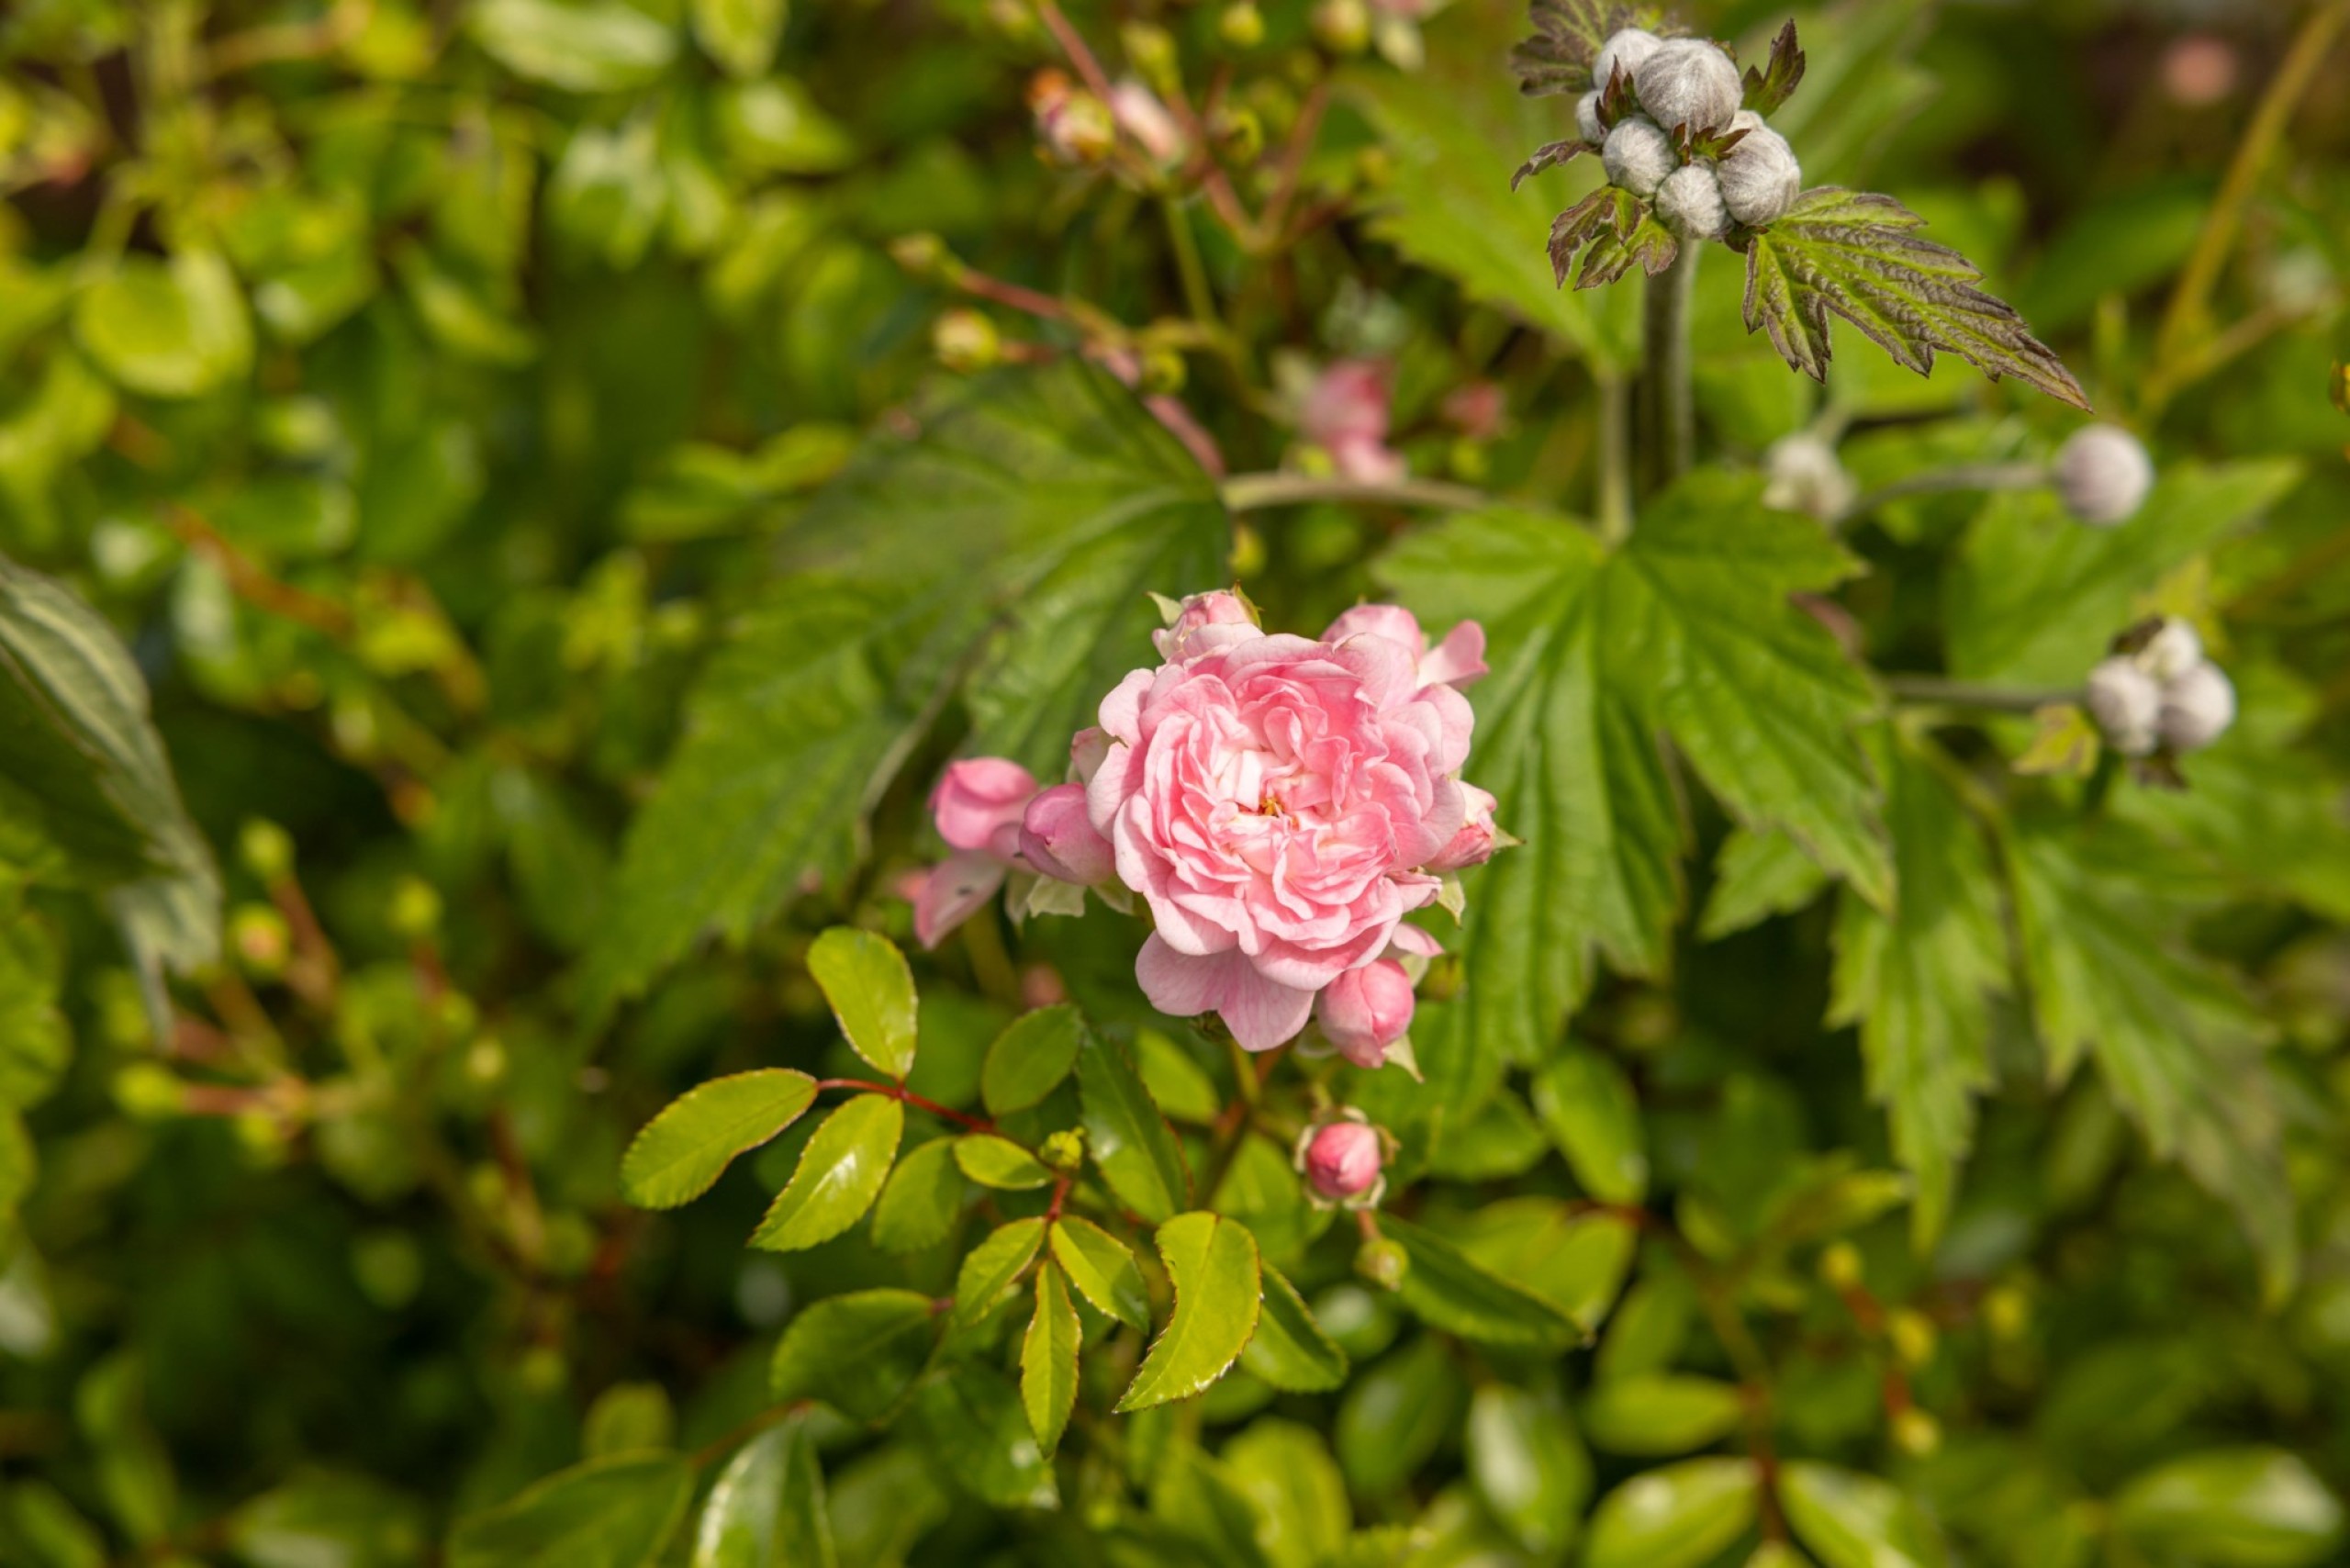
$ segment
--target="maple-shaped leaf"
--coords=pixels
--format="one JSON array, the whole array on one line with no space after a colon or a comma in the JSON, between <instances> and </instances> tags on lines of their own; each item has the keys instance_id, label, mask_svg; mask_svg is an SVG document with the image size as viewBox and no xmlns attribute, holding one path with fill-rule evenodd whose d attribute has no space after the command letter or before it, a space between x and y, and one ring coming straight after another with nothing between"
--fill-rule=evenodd
<instances>
[{"instance_id":1,"label":"maple-shaped leaf","mask_svg":"<svg viewBox=\"0 0 2350 1568\"><path fill-rule=\"evenodd\" d=\"M1743 73L1743 107L1767 118L1787 101L1802 80L1807 60L1798 44L1796 22L1789 20L1774 39L1766 66L1760 69L1750 65Z\"/></svg>"},{"instance_id":2,"label":"maple-shaped leaf","mask_svg":"<svg viewBox=\"0 0 2350 1568\"><path fill-rule=\"evenodd\" d=\"M1673 265L1681 241L1657 220L1649 204L1631 193L1614 186L1603 186L1558 216L1553 224L1548 250L1557 281L1562 285L1579 252L1584 259L1575 283L1578 290L1617 281L1636 263L1651 276Z\"/></svg>"},{"instance_id":3,"label":"maple-shaped leaf","mask_svg":"<svg viewBox=\"0 0 2350 1568\"><path fill-rule=\"evenodd\" d=\"M1600 47L1615 31L1632 27L1668 36L1684 30L1666 23L1658 6L1610 0L1533 0L1528 12L1538 33L1512 47L1511 64L1521 82L1521 91L1528 95L1582 94L1595 86L1592 65Z\"/></svg>"},{"instance_id":4,"label":"maple-shaped leaf","mask_svg":"<svg viewBox=\"0 0 2350 1568\"><path fill-rule=\"evenodd\" d=\"M1736 237L1749 257L1745 315L1749 330L1765 329L1790 366L1823 381L1830 354L1829 318L1840 315L1886 350L1898 364L1924 375L1930 372L1937 349L1957 354L1995 380L2011 375L2085 411L2090 408L2077 383L2052 350L2038 341L2013 308L1977 286L1984 274L1957 252L1919 236L1924 220L1890 196L1829 186L1805 192L1787 214L1766 229Z\"/></svg>"},{"instance_id":5,"label":"maple-shaped leaf","mask_svg":"<svg viewBox=\"0 0 2350 1568\"><path fill-rule=\"evenodd\" d=\"M1595 151L1577 136L1545 144L1535 151L1513 174L1510 187L1514 193L1526 179L1552 167L1561 165L1584 152Z\"/></svg>"}]
</instances>

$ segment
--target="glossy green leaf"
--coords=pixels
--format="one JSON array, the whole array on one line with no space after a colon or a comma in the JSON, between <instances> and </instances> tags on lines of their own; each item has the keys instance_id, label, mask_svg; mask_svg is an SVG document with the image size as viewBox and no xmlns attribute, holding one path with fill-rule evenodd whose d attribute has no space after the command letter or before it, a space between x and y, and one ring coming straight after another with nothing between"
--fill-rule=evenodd
<instances>
[{"instance_id":1,"label":"glossy green leaf","mask_svg":"<svg viewBox=\"0 0 2350 1568\"><path fill-rule=\"evenodd\" d=\"M1405 1306L1437 1328L1487 1344L1561 1349L1583 1337L1575 1325L1552 1304L1521 1285L1488 1271L1443 1237L1390 1215L1381 1218L1382 1233L1402 1247L1409 1261L1399 1294Z\"/></svg>"},{"instance_id":2,"label":"glossy green leaf","mask_svg":"<svg viewBox=\"0 0 2350 1568\"><path fill-rule=\"evenodd\" d=\"M305 1568L313 1563L334 1568L396 1568L417 1560L430 1543L422 1512L414 1500L369 1477L335 1471L304 1469L239 1507L229 1522L227 1533L239 1561L252 1568ZM70 1548L57 1551L59 1530L52 1525L34 1540L32 1568L102 1568L107 1558L94 1542L86 1557Z\"/></svg>"},{"instance_id":3,"label":"glossy green leaf","mask_svg":"<svg viewBox=\"0 0 2350 1568\"><path fill-rule=\"evenodd\" d=\"M1256 1328L1259 1314L1259 1265L1255 1239L1239 1222L1206 1212L1179 1215L1158 1226L1155 1240L1174 1290L1174 1305L1169 1319L1116 1407L1121 1413L1140 1410L1197 1394L1219 1379L1239 1356Z\"/></svg>"},{"instance_id":4,"label":"glossy green leaf","mask_svg":"<svg viewBox=\"0 0 2350 1568\"><path fill-rule=\"evenodd\" d=\"M835 1568L838 1563L815 1445L806 1421L794 1419L755 1436L732 1457L714 1483L698 1522L690 1568Z\"/></svg>"},{"instance_id":5,"label":"glossy green leaf","mask_svg":"<svg viewBox=\"0 0 2350 1568\"><path fill-rule=\"evenodd\" d=\"M1074 1005L1060 1004L1026 1013L1006 1028L990 1047L981 1074L981 1094L990 1116L1001 1117L1039 1103L1069 1074L1076 1063L1084 1025Z\"/></svg>"},{"instance_id":6,"label":"glossy green leaf","mask_svg":"<svg viewBox=\"0 0 2350 1568\"><path fill-rule=\"evenodd\" d=\"M75 308L74 328L81 345L97 365L128 390L154 398L177 398L199 396L245 375L252 363L253 341L244 297L226 261L209 250L183 250L164 263L144 255L129 256L84 291Z\"/></svg>"},{"instance_id":7,"label":"glossy green leaf","mask_svg":"<svg viewBox=\"0 0 2350 1568\"><path fill-rule=\"evenodd\" d=\"M1745 1402L1734 1385L1691 1374L1650 1373L1614 1379L1594 1389L1582 1406L1583 1428L1595 1445L1613 1452L1648 1457L1670 1456L1707 1446L1735 1430L1744 1417Z\"/></svg>"},{"instance_id":8,"label":"glossy green leaf","mask_svg":"<svg viewBox=\"0 0 2350 1568\"><path fill-rule=\"evenodd\" d=\"M778 1251L800 1250L819 1245L850 1228L872 1204L889 1173L904 1125L903 1105L895 1099L878 1094L856 1094L831 1114L810 1138L790 1180L770 1207L750 1241L754 1246Z\"/></svg>"},{"instance_id":9,"label":"glossy green leaf","mask_svg":"<svg viewBox=\"0 0 2350 1568\"><path fill-rule=\"evenodd\" d=\"M676 1100L640 1132L621 1164L622 1188L631 1204L660 1210L678 1206L707 1192L734 1158L768 1142L795 1122L815 1100L816 1082L803 1072L768 1068L708 1081Z\"/></svg>"},{"instance_id":10,"label":"glossy green leaf","mask_svg":"<svg viewBox=\"0 0 2350 1568\"><path fill-rule=\"evenodd\" d=\"M794 1318L778 1343L770 1372L770 1393L778 1403L804 1398L819 1399L856 1420L877 1422L895 1407L927 1362L932 1350L936 1314L930 1297L904 1290L875 1289L824 1298L807 1306Z\"/></svg>"},{"instance_id":11,"label":"glossy green leaf","mask_svg":"<svg viewBox=\"0 0 2350 1568\"><path fill-rule=\"evenodd\" d=\"M1080 1295L1102 1312L1132 1327L1147 1331L1149 1327L1149 1300L1136 1257L1126 1244L1081 1216L1063 1215L1053 1223L1049 1238L1052 1254Z\"/></svg>"},{"instance_id":12,"label":"glossy green leaf","mask_svg":"<svg viewBox=\"0 0 2350 1568\"><path fill-rule=\"evenodd\" d=\"M821 934L811 946L806 958L810 974L822 990L849 1043L865 1060L892 1080L902 1081L912 1067L916 1049L916 998L911 969L895 946L876 934L848 927L833 927Z\"/></svg>"},{"instance_id":13,"label":"glossy green leaf","mask_svg":"<svg viewBox=\"0 0 2350 1568\"><path fill-rule=\"evenodd\" d=\"M788 0L691 0L690 14L695 38L705 52L729 74L748 80L764 75L771 68L789 12Z\"/></svg>"},{"instance_id":14,"label":"glossy green leaf","mask_svg":"<svg viewBox=\"0 0 2350 1568\"><path fill-rule=\"evenodd\" d=\"M2345 1530L2341 1499L2298 1457L2273 1448L2209 1450L2171 1461L2131 1480L2113 1499L2114 1527L2146 1551L2177 1556L2219 1568L2293 1568L2335 1560Z\"/></svg>"},{"instance_id":15,"label":"glossy green leaf","mask_svg":"<svg viewBox=\"0 0 2350 1568\"><path fill-rule=\"evenodd\" d=\"M632 1454L591 1461L550 1476L498 1506L460 1519L449 1536L445 1557L450 1568L652 1568L680 1525L694 1490L694 1471L688 1459L671 1454Z\"/></svg>"},{"instance_id":16,"label":"glossy green leaf","mask_svg":"<svg viewBox=\"0 0 2350 1568\"><path fill-rule=\"evenodd\" d=\"M1709 1458L1686 1461L1634 1476L1604 1497L1590 1523L1583 1559L1585 1568L1702 1568L1748 1530L1760 1506L1758 1479L1753 1462L1744 1459Z\"/></svg>"},{"instance_id":17,"label":"glossy green leaf","mask_svg":"<svg viewBox=\"0 0 2350 1568\"><path fill-rule=\"evenodd\" d=\"M1899 1489L1881 1479L1810 1461L1792 1461L1781 1467L1776 1486L1780 1504L1797 1537L1825 1568L1931 1568L1946 1560L1925 1518Z\"/></svg>"},{"instance_id":18,"label":"glossy green leaf","mask_svg":"<svg viewBox=\"0 0 2350 1568\"><path fill-rule=\"evenodd\" d=\"M1586 1047L1569 1046L1536 1074L1533 1085L1533 1108L1583 1188L1595 1197L1608 1203L1639 1204L1647 1195L1649 1167L1639 1105L1628 1080L1614 1060Z\"/></svg>"},{"instance_id":19,"label":"glossy green leaf","mask_svg":"<svg viewBox=\"0 0 2350 1568\"><path fill-rule=\"evenodd\" d=\"M1077 1066L1088 1152L1113 1193L1144 1219L1158 1224L1169 1220L1189 1202L1190 1182L1174 1134L1150 1097L1130 1053L1121 1042L1088 1029L1082 1033Z\"/></svg>"},{"instance_id":20,"label":"glossy green leaf","mask_svg":"<svg viewBox=\"0 0 2350 1568\"><path fill-rule=\"evenodd\" d=\"M1078 1358L1081 1338L1080 1325L1068 1280L1049 1260L1035 1271L1035 1309L1023 1338L1020 1355L1022 1402L1044 1455L1049 1459L1057 1450L1074 1406L1078 1387Z\"/></svg>"},{"instance_id":21,"label":"glossy green leaf","mask_svg":"<svg viewBox=\"0 0 2350 1568\"><path fill-rule=\"evenodd\" d=\"M1039 1189L1052 1184L1054 1174L1029 1152L1007 1139L996 1135L970 1134L955 1139L953 1155L962 1173L979 1185L994 1189L1016 1191Z\"/></svg>"},{"instance_id":22,"label":"glossy green leaf","mask_svg":"<svg viewBox=\"0 0 2350 1568\"><path fill-rule=\"evenodd\" d=\"M1547 1560L1564 1551L1575 1539L1593 1484L1592 1465L1561 1402L1522 1388L1494 1382L1478 1387L1472 1399L1466 1428L1468 1473L1489 1509L1528 1551Z\"/></svg>"},{"instance_id":23,"label":"glossy green leaf","mask_svg":"<svg viewBox=\"0 0 2350 1568\"><path fill-rule=\"evenodd\" d=\"M1404 1348L1362 1370L1348 1384L1337 1418L1333 1439L1341 1466L1355 1494L1373 1497L1408 1480L1455 1429L1468 1395L1467 1386L1438 1337L1423 1333Z\"/></svg>"},{"instance_id":24,"label":"glossy green leaf","mask_svg":"<svg viewBox=\"0 0 2350 1568\"><path fill-rule=\"evenodd\" d=\"M1218 1456L1232 1484L1253 1503L1258 1518L1253 1542L1273 1568L1316 1568L1346 1542L1353 1520L1344 1478L1322 1434L1291 1420L1259 1417L1225 1445Z\"/></svg>"},{"instance_id":25,"label":"glossy green leaf","mask_svg":"<svg viewBox=\"0 0 2350 1568\"><path fill-rule=\"evenodd\" d=\"M950 1233L962 1206L966 1182L956 1157L956 1138L941 1137L911 1149L897 1161L875 1205L871 1234L874 1245L890 1252L920 1252L943 1242Z\"/></svg>"},{"instance_id":26,"label":"glossy green leaf","mask_svg":"<svg viewBox=\"0 0 2350 1568\"><path fill-rule=\"evenodd\" d=\"M968 1328L980 1323L1008 1297L1021 1274L1035 1260L1046 1240L1046 1225L1041 1216L1013 1221L994 1231L965 1258L957 1274L953 1321L957 1328Z\"/></svg>"},{"instance_id":27,"label":"glossy green leaf","mask_svg":"<svg viewBox=\"0 0 2350 1568\"><path fill-rule=\"evenodd\" d=\"M920 1428L944 1473L959 1488L997 1507L1052 1508L1058 1506L1058 1488L1052 1465L1044 1456L1018 1393L1009 1379L989 1366L968 1362L924 1384L914 1406Z\"/></svg>"},{"instance_id":28,"label":"glossy green leaf","mask_svg":"<svg viewBox=\"0 0 2350 1568\"><path fill-rule=\"evenodd\" d=\"M1243 1369L1274 1387L1292 1394L1333 1391L1345 1383L1349 1364L1345 1351L1326 1334L1292 1285L1271 1265L1261 1266L1261 1308L1257 1327L1242 1356Z\"/></svg>"}]
</instances>

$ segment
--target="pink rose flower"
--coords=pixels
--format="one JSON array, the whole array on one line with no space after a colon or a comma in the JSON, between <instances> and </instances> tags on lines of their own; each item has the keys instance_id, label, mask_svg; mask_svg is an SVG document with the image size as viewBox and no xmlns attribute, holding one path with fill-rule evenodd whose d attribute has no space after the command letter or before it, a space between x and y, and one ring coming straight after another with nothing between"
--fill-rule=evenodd
<instances>
[{"instance_id":1,"label":"pink rose flower","mask_svg":"<svg viewBox=\"0 0 2350 1568\"><path fill-rule=\"evenodd\" d=\"M1071 782L1042 790L1028 803L1019 832L1019 852L1029 867L1043 876L1082 886L1097 886L1110 879L1114 869L1112 847L1094 828L1088 815L1085 785Z\"/></svg>"},{"instance_id":2,"label":"pink rose flower","mask_svg":"<svg viewBox=\"0 0 2350 1568\"><path fill-rule=\"evenodd\" d=\"M1181 602L1175 619L1165 629L1152 633L1153 644L1165 663L1181 663L1199 655L1224 649L1263 634L1256 618L1245 600L1234 592L1220 590L1192 596ZM1098 728L1087 733L1100 735Z\"/></svg>"},{"instance_id":3,"label":"pink rose flower","mask_svg":"<svg viewBox=\"0 0 2350 1568\"><path fill-rule=\"evenodd\" d=\"M1034 777L1017 764L1002 758L971 758L951 764L928 801L940 834L957 852L925 875L914 893L916 937L929 948L975 913L1001 888L1010 868L1018 863L1024 814L1038 790Z\"/></svg>"},{"instance_id":4,"label":"pink rose flower","mask_svg":"<svg viewBox=\"0 0 2350 1568\"><path fill-rule=\"evenodd\" d=\"M1446 873L1482 864L1490 859L1499 843L1494 815L1496 801L1488 791L1464 782L1462 789L1469 801L1467 819L1462 828L1426 868L1436 873Z\"/></svg>"},{"instance_id":5,"label":"pink rose flower","mask_svg":"<svg viewBox=\"0 0 2350 1568\"><path fill-rule=\"evenodd\" d=\"M1354 1119L1329 1122L1314 1134L1304 1151L1304 1172L1315 1193L1328 1202L1342 1203L1371 1192L1380 1183L1383 1155L1380 1135L1374 1127Z\"/></svg>"},{"instance_id":6,"label":"pink rose flower","mask_svg":"<svg viewBox=\"0 0 2350 1568\"><path fill-rule=\"evenodd\" d=\"M1113 847L1117 879L1147 901L1156 928L1137 957L1137 978L1155 1008L1174 1016L1217 1013L1244 1048L1269 1050L1303 1029L1319 991L1384 955L1404 914L1435 900L1441 882L1420 868L1445 850L1468 823L1469 800L1456 775L1468 753L1474 716L1450 683L1424 679L1425 638L1409 614L1350 612L1324 642L1241 628L1203 600L1195 600L1205 652L1179 638L1182 660L1131 673L1101 706L1102 729L1112 743L1087 790L1091 823Z\"/></svg>"},{"instance_id":7,"label":"pink rose flower","mask_svg":"<svg viewBox=\"0 0 2350 1568\"><path fill-rule=\"evenodd\" d=\"M1350 1062L1366 1070L1382 1066L1388 1047L1407 1034L1415 1009L1414 984L1402 965L1394 959L1382 958L1369 965L1342 973L1319 993L1315 1013L1325 1035Z\"/></svg>"},{"instance_id":8,"label":"pink rose flower","mask_svg":"<svg viewBox=\"0 0 2350 1568\"><path fill-rule=\"evenodd\" d=\"M1298 429L1304 441L1327 452L1339 476L1365 483L1392 483L1405 476L1404 458L1386 446L1390 419L1390 397L1387 367L1379 360L1340 360L1325 368L1310 387L1299 413Z\"/></svg>"},{"instance_id":9,"label":"pink rose flower","mask_svg":"<svg viewBox=\"0 0 2350 1568\"><path fill-rule=\"evenodd\" d=\"M1484 660L1485 638L1481 623L1469 620L1457 623L1435 650L1430 650L1416 618L1409 611L1393 605L1361 605L1341 614L1324 633L1326 643L1341 643L1358 634L1382 635L1412 650L1417 678L1422 686L1466 687L1490 672Z\"/></svg>"}]
</instances>

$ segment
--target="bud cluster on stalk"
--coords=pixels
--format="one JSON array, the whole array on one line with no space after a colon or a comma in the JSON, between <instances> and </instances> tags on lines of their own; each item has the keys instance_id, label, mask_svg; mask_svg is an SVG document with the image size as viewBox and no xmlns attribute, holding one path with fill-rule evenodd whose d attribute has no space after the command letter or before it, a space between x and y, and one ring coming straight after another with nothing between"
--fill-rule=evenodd
<instances>
[{"instance_id":1,"label":"bud cluster on stalk","mask_svg":"<svg viewBox=\"0 0 2350 1568\"><path fill-rule=\"evenodd\" d=\"M1612 34L1600 50L1592 68L1597 85L1577 102L1577 129L1584 143L1599 151L1610 184L1653 203L1660 221L1683 237L1722 240L1737 228L1762 228L1787 213L1801 190L1801 169L1790 146L1759 114L1740 107L1744 89L1739 70L1720 45L1695 37L1665 39L1635 28Z\"/></svg>"},{"instance_id":2,"label":"bud cluster on stalk","mask_svg":"<svg viewBox=\"0 0 2350 1568\"><path fill-rule=\"evenodd\" d=\"M2233 687L2223 672L2207 659L2200 637L2188 622L2175 617L2142 624L2117 640L2115 652L2090 670L2086 686L2086 704L2108 744L2123 756L2148 757L2159 750L2174 756L2199 750L2214 743L2232 724L2236 705Z\"/></svg>"}]
</instances>

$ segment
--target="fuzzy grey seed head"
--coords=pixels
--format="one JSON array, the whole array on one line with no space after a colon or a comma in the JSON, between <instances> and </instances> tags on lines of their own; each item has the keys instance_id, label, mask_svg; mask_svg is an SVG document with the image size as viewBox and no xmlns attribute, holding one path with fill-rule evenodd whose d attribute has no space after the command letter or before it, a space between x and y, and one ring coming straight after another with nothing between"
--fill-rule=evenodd
<instances>
[{"instance_id":1,"label":"fuzzy grey seed head","mask_svg":"<svg viewBox=\"0 0 2350 1568\"><path fill-rule=\"evenodd\" d=\"M1763 466L1767 482L1762 504L1774 510L1805 513L1827 521L1837 518L1851 507L1857 496L1857 485L1841 463L1831 442L1810 431L1797 431L1775 441L1764 454Z\"/></svg>"},{"instance_id":2,"label":"fuzzy grey seed head","mask_svg":"<svg viewBox=\"0 0 2350 1568\"><path fill-rule=\"evenodd\" d=\"M2128 756L2143 756L2154 750L2164 703L2164 689L2133 658L2117 655L2102 661L2090 671L2086 685L2086 705L2107 742L2116 752Z\"/></svg>"},{"instance_id":3,"label":"fuzzy grey seed head","mask_svg":"<svg viewBox=\"0 0 2350 1568\"><path fill-rule=\"evenodd\" d=\"M1719 162L1718 176L1722 197L1732 219L1748 228L1761 228L1785 215L1801 191L1801 170L1789 144L1781 135L1760 124L1759 119L1740 141ZM1749 118L1742 110L1739 120Z\"/></svg>"},{"instance_id":4,"label":"fuzzy grey seed head","mask_svg":"<svg viewBox=\"0 0 2350 1568\"><path fill-rule=\"evenodd\" d=\"M1606 89L1615 71L1619 65L1628 83L1635 77L1639 68L1657 50L1663 40L1642 28L1624 28L1611 35L1604 43L1594 59L1594 84L1601 92Z\"/></svg>"},{"instance_id":5,"label":"fuzzy grey seed head","mask_svg":"<svg viewBox=\"0 0 2350 1568\"><path fill-rule=\"evenodd\" d=\"M2206 662L2200 637L2191 623L2179 617L2168 617L2135 655L2138 663L2159 682L2174 682Z\"/></svg>"},{"instance_id":6,"label":"fuzzy grey seed head","mask_svg":"<svg viewBox=\"0 0 2350 1568\"><path fill-rule=\"evenodd\" d=\"M2154 466L2143 446L2130 432L2111 425L2090 425L2076 432L2058 451L2054 465L2054 482L2065 507L2080 522L2108 528L2128 520L2138 511L2154 482Z\"/></svg>"},{"instance_id":7,"label":"fuzzy grey seed head","mask_svg":"<svg viewBox=\"0 0 2350 1568\"><path fill-rule=\"evenodd\" d=\"M1642 197L1653 196L1678 162L1671 140L1654 122L1641 116L1628 116L1609 131L1603 148L1603 160L1610 183Z\"/></svg>"},{"instance_id":8,"label":"fuzzy grey seed head","mask_svg":"<svg viewBox=\"0 0 2350 1568\"><path fill-rule=\"evenodd\" d=\"M2188 753L2211 745L2232 725L2237 705L2232 685L2217 665L2199 663L2163 687L2157 730L2162 742L2174 752Z\"/></svg>"},{"instance_id":9,"label":"fuzzy grey seed head","mask_svg":"<svg viewBox=\"0 0 2350 1568\"><path fill-rule=\"evenodd\" d=\"M1670 129L1684 127L1692 134L1728 129L1740 108L1743 85L1737 69L1720 47L1701 39L1678 39L1662 41L1639 68L1633 84L1643 110L1662 127Z\"/></svg>"},{"instance_id":10,"label":"fuzzy grey seed head","mask_svg":"<svg viewBox=\"0 0 2350 1568\"><path fill-rule=\"evenodd\" d=\"M1687 239L1720 239L1729 231L1729 220L1714 165L1707 159L1674 170L1657 191L1656 207L1659 218L1676 234Z\"/></svg>"},{"instance_id":11,"label":"fuzzy grey seed head","mask_svg":"<svg viewBox=\"0 0 2350 1568\"><path fill-rule=\"evenodd\" d=\"M1607 135L1607 129L1600 118L1599 106L1603 93L1595 89L1583 95L1578 101L1576 107L1577 129L1582 139L1587 145L1596 148L1603 146Z\"/></svg>"}]
</instances>

